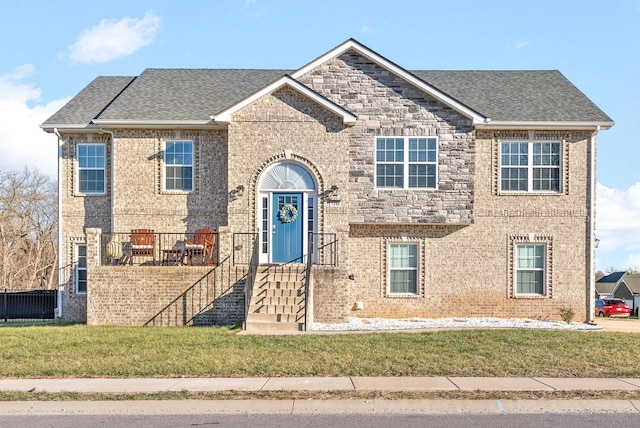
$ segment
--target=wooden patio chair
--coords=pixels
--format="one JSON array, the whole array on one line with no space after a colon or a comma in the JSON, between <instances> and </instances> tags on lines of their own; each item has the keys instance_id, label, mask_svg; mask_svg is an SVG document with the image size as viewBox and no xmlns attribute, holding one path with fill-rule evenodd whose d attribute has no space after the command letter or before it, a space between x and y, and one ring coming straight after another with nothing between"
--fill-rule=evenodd
<instances>
[{"instance_id":1,"label":"wooden patio chair","mask_svg":"<svg viewBox=\"0 0 640 428\"><path fill-rule=\"evenodd\" d=\"M201 264L205 265L205 259L208 259L208 265L214 265L214 252L216 240L216 233L215 229L209 228L204 228L195 230L193 241L185 239L185 252L188 259L188 264L193 265L194 258L199 257L201 258Z\"/></svg>"},{"instance_id":2,"label":"wooden patio chair","mask_svg":"<svg viewBox=\"0 0 640 428\"><path fill-rule=\"evenodd\" d=\"M154 230L148 229L133 229L130 236L131 240L130 253L129 261L131 266L133 263L133 257L152 257L154 265L155 263L155 235Z\"/></svg>"}]
</instances>

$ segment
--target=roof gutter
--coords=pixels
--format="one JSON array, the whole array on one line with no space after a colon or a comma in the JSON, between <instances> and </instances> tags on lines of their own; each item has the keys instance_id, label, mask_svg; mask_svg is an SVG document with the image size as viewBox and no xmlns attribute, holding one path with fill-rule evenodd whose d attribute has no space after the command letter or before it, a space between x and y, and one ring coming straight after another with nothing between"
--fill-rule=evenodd
<instances>
[{"instance_id":1,"label":"roof gutter","mask_svg":"<svg viewBox=\"0 0 640 428\"><path fill-rule=\"evenodd\" d=\"M478 123L474 125L479 129L530 130L549 130L553 129L570 130L594 130L596 131L609 129L615 123L611 121L561 121L500 121L488 120L483 123Z\"/></svg>"},{"instance_id":2,"label":"roof gutter","mask_svg":"<svg viewBox=\"0 0 640 428\"><path fill-rule=\"evenodd\" d=\"M48 133L53 133L57 135L61 132L84 133L94 133L100 129L98 127L90 123L91 124L62 124L40 125L41 129Z\"/></svg>"},{"instance_id":3,"label":"roof gutter","mask_svg":"<svg viewBox=\"0 0 640 428\"><path fill-rule=\"evenodd\" d=\"M210 119L204 120L151 120L147 121L139 120L117 120L99 119L93 121L98 130L108 128L151 129L175 129L179 128L184 129L201 129L222 128L227 125L218 123L217 123Z\"/></svg>"}]
</instances>

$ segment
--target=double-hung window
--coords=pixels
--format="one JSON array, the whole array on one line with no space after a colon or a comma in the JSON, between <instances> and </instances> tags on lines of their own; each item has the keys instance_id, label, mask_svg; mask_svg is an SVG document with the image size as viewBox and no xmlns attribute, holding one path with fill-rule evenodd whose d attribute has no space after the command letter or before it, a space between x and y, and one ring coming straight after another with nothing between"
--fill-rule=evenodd
<instances>
[{"instance_id":1,"label":"double-hung window","mask_svg":"<svg viewBox=\"0 0 640 428\"><path fill-rule=\"evenodd\" d=\"M400 294L418 294L418 244L412 243L390 243L389 248L389 295Z\"/></svg>"},{"instance_id":2,"label":"double-hung window","mask_svg":"<svg viewBox=\"0 0 640 428\"><path fill-rule=\"evenodd\" d=\"M78 175L78 192L86 194L101 194L105 193L105 144L78 144L77 149Z\"/></svg>"},{"instance_id":3,"label":"double-hung window","mask_svg":"<svg viewBox=\"0 0 640 428\"><path fill-rule=\"evenodd\" d=\"M523 295L545 295L545 267L546 249L544 244L518 244L515 249L516 251L515 270L516 294Z\"/></svg>"},{"instance_id":4,"label":"double-hung window","mask_svg":"<svg viewBox=\"0 0 640 428\"><path fill-rule=\"evenodd\" d=\"M500 153L500 171L501 179L500 190L506 192L561 192L561 142L502 142Z\"/></svg>"},{"instance_id":5,"label":"double-hung window","mask_svg":"<svg viewBox=\"0 0 640 428\"><path fill-rule=\"evenodd\" d=\"M181 191L188 192L193 191L193 163L194 158L192 141L166 141L164 158L165 168L165 190L172 191Z\"/></svg>"},{"instance_id":6,"label":"double-hung window","mask_svg":"<svg viewBox=\"0 0 640 428\"><path fill-rule=\"evenodd\" d=\"M75 283L76 293L81 294L85 294L87 291L87 248L85 244L81 244L76 246L76 268Z\"/></svg>"},{"instance_id":7,"label":"double-hung window","mask_svg":"<svg viewBox=\"0 0 640 428\"><path fill-rule=\"evenodd\" d=\"M436 188L437 178L437 138L433 137L377 137L376 144L375 162L376 166L376 188L398 188L402 189L413 188L423 189L430 188Z\"/></svg>"}]
</instances>

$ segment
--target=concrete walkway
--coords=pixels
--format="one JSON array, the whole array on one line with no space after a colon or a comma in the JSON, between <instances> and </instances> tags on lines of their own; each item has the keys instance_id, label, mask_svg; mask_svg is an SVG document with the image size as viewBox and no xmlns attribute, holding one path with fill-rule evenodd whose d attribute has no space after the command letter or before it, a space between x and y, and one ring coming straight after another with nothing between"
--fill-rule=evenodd
<instances>
[{"instance_id":1,"label":"concrete walkway","mask_svg":"<svg viewBox=\"0 0 640 428\"><path fill-rule=\"evenodd\" d=\"M363 392L378 391L390 392L395 391L420 392L449 391L579 391L585 390L598 391L640 391L640 378L567 378L507 377L498 378L482 377L282 377L258 377L256 378L125 378L121 379L105 378L17 379L0 379L0 391L107 393L153 393L183 391L204 392L239 391L249 392L266 391L359 391Z\"/></svg>"},{"instance_id":2,"label":"concrete walkway","mask_svg":"<svg viewBox=\"0 0 640 428\"><path fill-rule=\"evenodd\" d=\"M194 414L375 414L519 414L542 413L621 413L640 414L640 400L584 399L504 399L375 399L298 399L150 400L56 401L0 401L0 415L12 416L87 415L171 415ZM99 378L33 379L0 379L0 391L106 393L153 393L173 391L210 392L231 391L401 391L420 392L443 391L640 391L640 378L542 378L524 377L516 378L422 377L398 377L266 378L129 378L121 379Z\"/></svg>"}]
</instances>

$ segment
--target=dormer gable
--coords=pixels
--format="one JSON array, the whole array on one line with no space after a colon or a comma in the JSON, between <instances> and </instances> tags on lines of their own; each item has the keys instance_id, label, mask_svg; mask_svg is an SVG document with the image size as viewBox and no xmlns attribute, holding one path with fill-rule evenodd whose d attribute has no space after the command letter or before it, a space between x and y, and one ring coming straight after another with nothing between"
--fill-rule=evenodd
<instances>
[{"instance_id":1,"label":"dormer gable","mask_svg":"<svg viewBox=\"0 0 640 428\"><path fill-rule=\"evenodd\" d=\"M356 121L356 116L299 82L289 75L286 75L276 81L230 107L211 117L216 123L231 123L233 114L262 97L283 88L288 87L301 94L324 107L342 118L344 124L348 126L354 125Z\"/></svg>"}]
</instances>

